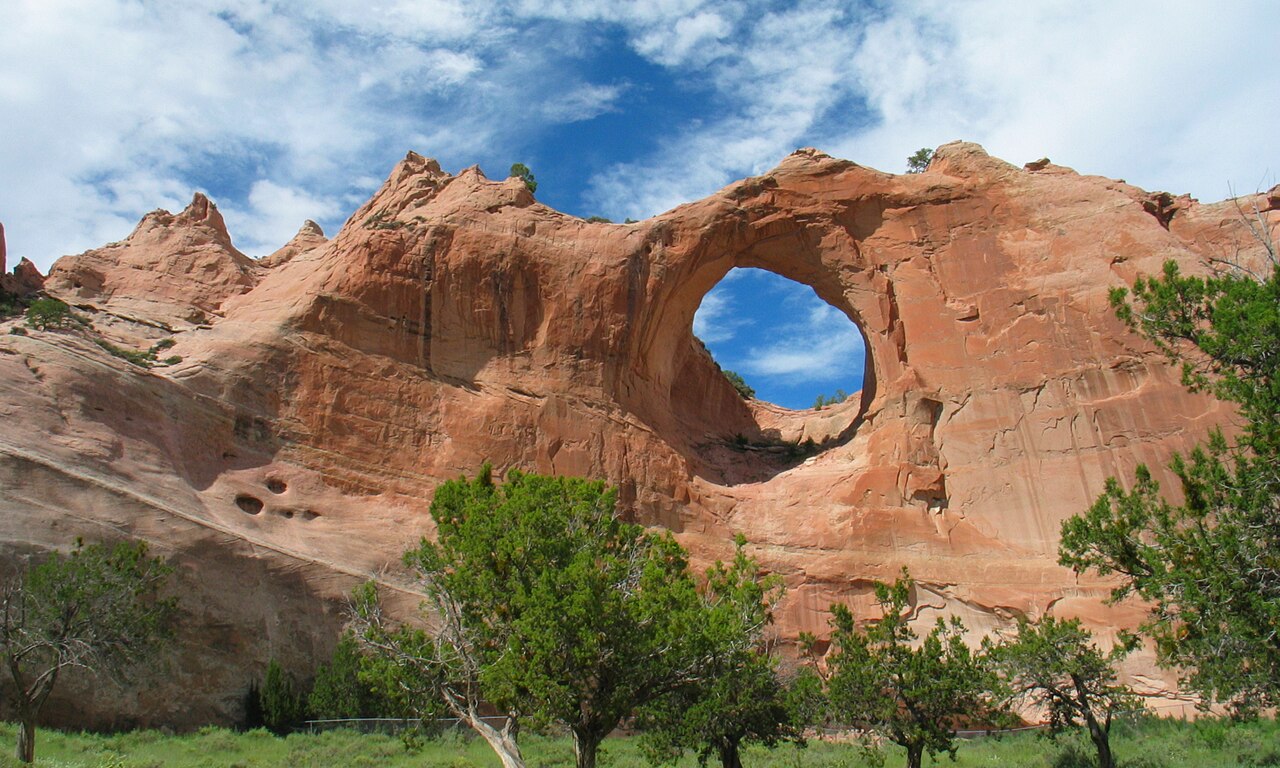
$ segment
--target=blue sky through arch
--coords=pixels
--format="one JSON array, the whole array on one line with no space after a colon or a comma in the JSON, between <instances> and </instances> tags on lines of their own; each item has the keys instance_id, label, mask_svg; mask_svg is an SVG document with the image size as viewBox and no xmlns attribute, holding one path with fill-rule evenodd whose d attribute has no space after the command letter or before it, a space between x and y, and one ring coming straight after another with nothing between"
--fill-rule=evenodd
<instances>
[{"instance_id":1,"label":"blue sky through arch","mask_svg":"<svg viewBox=\"0 0 1280 768\"><path fill-rule=\"evenodd\" d=\"M694 335L703 341L721 367L738 372L756 392L756 398L794 409L812 408L818 395L831 396L840 388L850 395L861 389L865 373L865 345L857 327L843 313L818 297L812 288L759 268L735 268L704 297L693 322Z\"/></svg>"}]
</instances>

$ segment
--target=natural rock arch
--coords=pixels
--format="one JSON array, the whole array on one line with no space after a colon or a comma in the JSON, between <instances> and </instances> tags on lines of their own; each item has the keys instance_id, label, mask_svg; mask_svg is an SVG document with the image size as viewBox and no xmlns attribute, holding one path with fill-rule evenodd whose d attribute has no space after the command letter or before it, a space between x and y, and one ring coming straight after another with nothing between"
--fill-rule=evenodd
<instances>
[{"instance_id":1,"label":"natural rock arch","mask_svg":"<svg viewBox=\"0 0 1280 768\"><path fill-rule=\"evenodd\" d=\"M183 364L143 372L75 334L0 335L0 382L14 418L0 421L0 542L52 548L105 531L147 539L176 558L199 613L184 630L199 654L183 657L134 702L89 689L65 705L102 714L102 723L148 711L178 726L229 718L248 661L264 664L273 647L319 648L336 638L345 597L355 583L394 568L406 544L431 533L426 507L437 484L481 465L600 478L620 486L620 506L638 521L672 529L698 566L732 553L733 533L744 533L764 567L788 583L777 621L782 640L827 631L827 607L836 600L868 613L871 579L891 580L905 564L917 581L917 615L959 614L979 634L1019 615L1079 616L1101 633L1134 625L1142 613L1102 606L1111 584L1074 576L1055 565L1060 520L1083 509L1111 475L1129 477L1137 461L1158 469L1232 416L1219 402L1187 393L1162 358L1113 318L1106 292L1175 258L1192 270L1202 257L1249 248L1235 205L1187 203L1154 217L1143 190L1045 163L1018 169L966 143L940 147L926 173L896 177L802 149L769 172L643 222L618 225L583 221L538 204L520 180L490 181L473 168L453 175L412 153L331 241L309 227L276 256L249 264L232 246L210 204L198 197L183 215L151 214L128 240L58 262L46 289L109 321L116 343L148 348L161 333L174 336ZM750 411L693 341L690 322L702 296L734 266L763 268L809 286L861 327L868 356L868 382L846 439L796 465L734 450L728 441L739 431L787 430ZM199 700L181 697L195 680L210 693ZM240 495L264 505L257 515L233 503ZM1275 220L1275 194L1254 200ZM419 598L401 593L407 612Z\"/></svg>"}]
</instances>

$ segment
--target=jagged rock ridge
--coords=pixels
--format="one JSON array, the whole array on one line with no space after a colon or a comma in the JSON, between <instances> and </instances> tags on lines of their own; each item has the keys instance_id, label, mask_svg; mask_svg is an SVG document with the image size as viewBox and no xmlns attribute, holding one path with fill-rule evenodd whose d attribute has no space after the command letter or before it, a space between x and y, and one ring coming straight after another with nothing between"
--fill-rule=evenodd
<instances>
[{"instance_id":1,"label":"jagged rock ridge","mask_svg":"<svg viewBox=\"0 0 1280 768\"><path fill-rule=\"evenodd\" d=\"M127 240L57 262L45 290L77 305L113 343L143 347L171 337L180 363L145 371L106 354L82 334L1 335L0 537L14 553L125 533L146 538L181 565L186 642L170 676L122 696L67 689L63 713L184 724L234 717L249 679L272 655L304 673L335 641L345 593L370 575L397 586L399 553L430 529L426 509L434 486L490 460L498 467L601 477L617 484L628 515L673 530L700 563L726 555L739 531L788 586L778 625L784 638L826 630L826 606L838 599L867 610L872 579L890 579L906 564L919 583L914 602L921 618L954 612L980 633L1022 614L1080 615L1104 634L1137 621L1136 608L1103 608L1107 584L1076 578L1055 564L1058 523L1084 508L1112 474L1128 478L1137 462L1159 467L1232 417L1221 403L1185 392L1163 359L1113 318L1105 294L1174 258L1193 268L1206 257L1256 251L1233 203L1202 205L1042 162L1018 169L966 143L941 146L927 173L897 177L802 149L769 172L635 225L589 223L540 205L519 180L489 181L474 167L453 175L413 152L331 240L308 225L283 249L257 262L236 251L214 206L200 194L183 213L149 213ZM731 268L761 267L810 286L863 330L870 360L865 392L842 406L800 413L741 400L691 334L692 317L702 298ZM808 440L820 448L814 456L754 448ZM1274 194L1245 201L1275 216ZM1130 671L1166 685L1141 658Z\"/></svg>"}]
</instances>

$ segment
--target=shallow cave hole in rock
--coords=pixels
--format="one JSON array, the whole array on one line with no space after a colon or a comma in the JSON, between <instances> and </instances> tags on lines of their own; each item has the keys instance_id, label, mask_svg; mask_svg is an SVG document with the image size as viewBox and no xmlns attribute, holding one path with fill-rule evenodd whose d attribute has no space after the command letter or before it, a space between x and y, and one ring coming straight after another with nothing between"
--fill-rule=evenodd
<instances>
[{"instance_id":1,"label":"shallow cave hole in rock","mask_svg":"<svg viewBox=\"0 0 1280 768\"><path fill-rule=\"evenodd\" d=\"M255 515L259 514L263 509L265 505L260 499L246 494L240 494L235 499L235 504L243 511L248 514Z\"/></svg>"},{"instance_id":2,"label":"shallow cave hole in rock","mask_svg":"<svg viewBox=\"0 0 1280 768\"><path fill-rule=\"evenodd\" d=\"M780 442L802 442L811 446L826 447L846 435L861 410L862 392L868 364L864 334L846 313L819 297L809 286L759 268L734 268L703 298L694 318L692 331L733 386L744 397L762 433L777 435Z\"/></svg>"}]
</instances>

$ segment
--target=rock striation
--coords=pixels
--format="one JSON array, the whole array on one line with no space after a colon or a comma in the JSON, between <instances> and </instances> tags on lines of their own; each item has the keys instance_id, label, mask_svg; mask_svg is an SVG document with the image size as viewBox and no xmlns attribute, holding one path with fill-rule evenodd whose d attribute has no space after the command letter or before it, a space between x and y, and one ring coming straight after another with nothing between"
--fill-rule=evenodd
<instances>
[{"instance_id":1,"label":"rock striation","mask_svg":"<svg viewBox=\"0 0 1280 768\"><path fill-rule=\"evenodd\" d=\"M214 205L199 193L182 213L151 212L125 241L58 261L44 289L78 306L113 343L143 347L169 337L180 363L144 370L109 355L78 331L0 337L0 540L12 558L84 537L139 536L178 563L185 633L171 671L125 693L68 686L59 713L109 723L191 724L237 718L243 692L272 656L306 675L335 643L346 593L359 581L377 577L407 609L417 602L397 565L401 551L432 530L426 512L435 486L481 465L604 478L618 486L626 515L674 531L700 564L728 555L736 532L789 587L778 617L784 641L804 630L825 636L832 601L869 610L872 582L911 568L919 619L955 614L981 634L1023 615L1079 616L1105 637L1137 623L1139 608L1104 606L1108 583L1077 577L1055 564L1059 524L1088 505L1110 475L1126 478L1143 462L1172 490L1167 461L1234 417L1219 401L1186 392L1161 356L1112 317L1106 293L1174 259L1195 270L1208 258L1259 254L1237 203L1277 224L1276 193L1210 205L1075 172L1044 160L1019 169L966 142L941 146L927 172L897 177L803 148L769 172L637 224L590 223L540 205L519 180L490 181L476 167L452 174L412 152L331 240L310 223L283 249L256 263L236 250ZM734 267L759 267L806 284L861 328L868 351L867 383L860 397L820 411L792 411L741 399L691 333L693 315L705 294ZM1170 688L1146 657L1129 669L1155 695ZM787 447L813 439L811 454Z\"/></svg>"}]
</instances>

